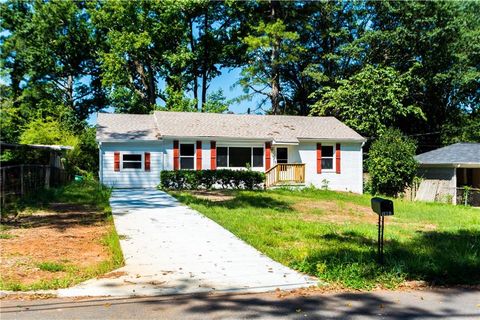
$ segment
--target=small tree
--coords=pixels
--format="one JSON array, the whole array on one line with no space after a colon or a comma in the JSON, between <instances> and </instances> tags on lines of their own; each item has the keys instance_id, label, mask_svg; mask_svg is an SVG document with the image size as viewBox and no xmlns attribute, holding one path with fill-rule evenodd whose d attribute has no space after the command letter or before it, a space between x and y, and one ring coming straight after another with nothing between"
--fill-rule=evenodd
<instances>
[{"instance_id":1,"label":"small tree","mask_svg":"<svg viewBox=\"0 0 480 320\"><path fill-rule=\"evenodd\" d=\"M395 197L413 183L417 168L417 162L414 158L416 149L416 142L410 138L406 137L397 129L388 129L380 138L373 143L369 152L369 158L367 161L367 166L371 177L372 193L379 193Z\"/></svg>"}]
</instances>

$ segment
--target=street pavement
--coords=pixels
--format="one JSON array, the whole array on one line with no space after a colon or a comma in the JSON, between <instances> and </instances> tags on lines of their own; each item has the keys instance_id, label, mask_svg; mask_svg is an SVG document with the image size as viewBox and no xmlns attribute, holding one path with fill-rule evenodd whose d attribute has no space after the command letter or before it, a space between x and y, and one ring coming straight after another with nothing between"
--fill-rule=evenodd
<instances>
[{"instance_id":1,"label":"street pavement","mask_svg":"<svg viewBox=\"0 0 480 320\"><path fill-rule=\"evenodd\" d=\"M46 319L50 320L61 319L180 319L184 320L193 319L480 319L480 289L438 289L425 291L379 291L367 293L342 293L328 294L310 293L306 295L293 294L282 297L278 293L234 294L214 294L208 293L189 295L163 296L143 298L138 297L121 299L117 298L101 298L77 299L69 298L27 301L3 300L0 305L1 309L0 314L2 320L17 319Z\"/></svg>"}]
</instances>

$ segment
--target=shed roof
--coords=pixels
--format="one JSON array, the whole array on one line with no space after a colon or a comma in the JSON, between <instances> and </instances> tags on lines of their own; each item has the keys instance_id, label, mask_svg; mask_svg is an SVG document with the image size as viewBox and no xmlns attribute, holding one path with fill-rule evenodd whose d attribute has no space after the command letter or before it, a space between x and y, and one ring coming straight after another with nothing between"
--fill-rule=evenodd
<instances>
[{"instance_id":1,"label":"shed roof","mask_svg":"<svg viewBox=\"0 0 480 320\"><path fill-rule=\"evenodd\" d=\"M100 113L97 122L97 140L126 140L130 139L155 140L161 137L221 138L244 139L255 139L272 140L276 142L295 143L303 139L310 139L343 141L356 141L361 142L366 141L363 137L334 117L315 117L272 115L250 115L180 112L165 112L157 111L152 115L110 114Z\"/></svg>"},{"instance_id":2,"label":"shed roof","mask_svg":"<svg viewBox=\"0 0 480 320\"><path fill-rule=\"evenodd\" d=\"M480 168L480 143L458 143L427 152L416 156L416 160L422 165L441 165L445 166L478 165Z\"/></svg>"}]
</instances>

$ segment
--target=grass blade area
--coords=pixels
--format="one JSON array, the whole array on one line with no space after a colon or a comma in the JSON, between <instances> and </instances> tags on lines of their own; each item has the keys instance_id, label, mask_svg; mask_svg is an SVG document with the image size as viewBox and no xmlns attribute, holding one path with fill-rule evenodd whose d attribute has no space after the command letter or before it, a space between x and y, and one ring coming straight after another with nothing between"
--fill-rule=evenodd
<instances>
[{"instance_id":1,"label":"grass blade area","mask_svg":"<svg viewBox=\"0 0 480 320\"><path fill-rule=\"evenodd\" d=\"M386 219L385 240L385 265L379 266L376 262L377 217L370 209L370 196L311 189L305 189L300 191L284 190L258 191L230 191L220 194L215 190L210 196L207 192L171 192L175 197L223 226L239 237L277 261L336 285L355 289L396 288L408 281L422 281L435 285L480 284L480 209L433 203L413 202L395 200L395 215Z\"/></svg>"},{"instance_id":2,"label":"grass blade area","mask_svg":"<svg viewBox=\"0 0 480 320\"><path fill-rule=\"evenodd\" d=\"M45 190L21 200L15 207L20 213L17 218L1 225L2 260L0 264L1 275L0 282L0 289L18 291L65 288L94 277L99 276L123 266L124 262L118 235L114 226L109 201L111 190L100 185L95 181L74 182L62 188Z\"/></svg>"}]
</instances>

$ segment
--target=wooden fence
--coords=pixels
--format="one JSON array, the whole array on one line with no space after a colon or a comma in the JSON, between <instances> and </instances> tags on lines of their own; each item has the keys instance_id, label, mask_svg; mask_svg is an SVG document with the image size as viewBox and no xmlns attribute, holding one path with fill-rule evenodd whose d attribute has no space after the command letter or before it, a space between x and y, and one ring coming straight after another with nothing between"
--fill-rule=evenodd
<instances>
[{"instance_id":1,"label":"wooden fence","mask_svg":"<svg viewBox=\"0 0 480 320\"><path fill-rule=\"evenodd\" d=\"M71 180L71 176L63 169L42 165L23 165L19 165L0 167L0 195L1 199L0 203L3 210L7 204L36 191L43 189L47 189L51 187L58 187L64 185Z\"/></svg>"}]
</instances>

